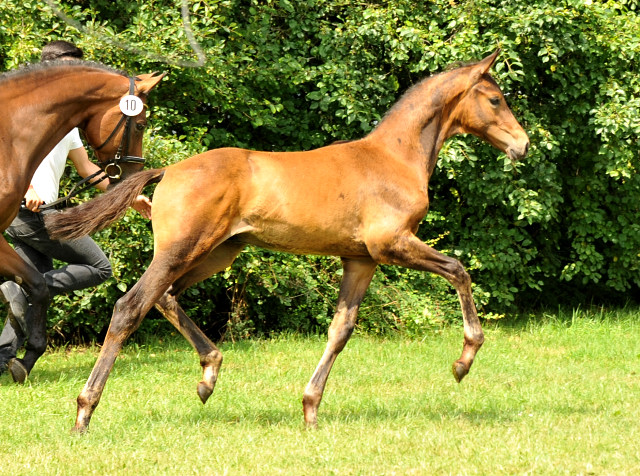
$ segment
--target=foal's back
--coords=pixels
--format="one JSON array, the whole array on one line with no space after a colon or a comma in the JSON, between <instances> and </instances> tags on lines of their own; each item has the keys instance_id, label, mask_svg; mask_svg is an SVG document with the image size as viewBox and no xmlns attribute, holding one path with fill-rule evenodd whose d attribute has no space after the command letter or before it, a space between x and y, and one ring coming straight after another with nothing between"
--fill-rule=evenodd
<instances>
[{"instance_id":1,"label":"foal's back","mask_svg":"<svg viewBox=\"0 0 640 476\"><path fill-rule=\"evenodd\" d=\"M346 256L366 256L366 228L372 221L391 218L392 212L403 208L403 214L413 215L412 208L423 214L426 209L426 194L420 192L420 187L410 183L410 168L365 139L333 145L306 152L263 152L232 148L215 149L185 160L168 168L154 195L154 233L166 235L155 237L161 241L176 239L175 233L168 234L165 230L183 230L186 236L196 229L209 234L226 227L225 238L280 251L310 254L328 254Z\"/></svg>"}]
</instances>

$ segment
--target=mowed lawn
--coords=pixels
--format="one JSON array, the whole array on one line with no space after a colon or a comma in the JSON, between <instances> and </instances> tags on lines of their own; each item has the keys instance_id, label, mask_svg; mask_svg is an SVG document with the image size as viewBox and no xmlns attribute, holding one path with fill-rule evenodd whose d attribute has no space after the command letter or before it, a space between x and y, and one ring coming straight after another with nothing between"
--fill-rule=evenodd
<instances>
[{"instance_id":1,"label":"mowed lawn","mask_svg":"<svg viewBox=\"0 0 640 476\"><path fill-rule=\"evenodd\" d=\"M290 337L222 344L225 359L217 388L208 403L202 406L195 391L201 372L195 352L178 336L126 348L113 371L86 436L70 436L76 412L75 400L96 360L97 348L60 350L46 353L25 386L14 385L6 375L0 376L0 474L176 474L407 475L464 474L640 475L640 311L629 309L620 311L547 314L512 323L485 324L486 340L469 374L461 384L455 383L449 368L462 349L462 330L454 327L432 332L418 340L354 336L334 365L320 410L318 430L305 430L302 418L301 394L324 349L325 338Z\"/></svg>"}]
</instances>

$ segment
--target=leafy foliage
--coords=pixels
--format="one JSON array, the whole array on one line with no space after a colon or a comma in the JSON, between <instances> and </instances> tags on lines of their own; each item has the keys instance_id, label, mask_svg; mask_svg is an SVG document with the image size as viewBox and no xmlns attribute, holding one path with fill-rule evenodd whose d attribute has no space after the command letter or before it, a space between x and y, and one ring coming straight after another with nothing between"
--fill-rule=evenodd
<instances>
[{"instance_id":1,"label":"leafy foliage","mask_svg":"<svg viewBox=\"0 0 640 476\"><path fill-rule=\"evenodd\" d=\"M62 38L75 41L91 59L135 72L169 70L169 78L151 95L152 123L145 150L153 166L167 165L209 148L231 145L264 150L305 150L343 139L356 139L368 133L406 88L416 81L455 62L479 59L499 46L502 50L494 74L513 110L531 137L531 154L518 165L474 138L458 137L447 142L430 186L433 205L420 230L421 237L466 264L474 279L477 304L485 317L499 316L519 305L568 303L608 296L630 300L640 285L639 179L640 85L639 73L640 31L637 0L543 0L528 4L511 0L347 2L343 0L230 0L189 2L193 32L208 58L204 68L176 67L175 59L194 59L180 17L180 1L157 0L127 2L105 0L59 1L60 10L84 26L81 32L66 24L41 2L0 0L0 62L5 70L36 59L44 42ZM327 328L339 286L340 266L336 258L292 257L253 249L241 255L231 269L188 290L181 302L203 327L235 337L292 329L312 333ZM103 333L114 299L134 283L151 258L152 240L147 223L131 212L120 224L96 237L109 254L116 272L111 284L58 298L49 316L54 330L65 338ZM380 269L363 306L361 328L372 333L400 329L411 332L459 317L455 295L443 280L393 268ZM162 321L154 320L147 326L153 329Z\"/></svg>"}]
</instances>

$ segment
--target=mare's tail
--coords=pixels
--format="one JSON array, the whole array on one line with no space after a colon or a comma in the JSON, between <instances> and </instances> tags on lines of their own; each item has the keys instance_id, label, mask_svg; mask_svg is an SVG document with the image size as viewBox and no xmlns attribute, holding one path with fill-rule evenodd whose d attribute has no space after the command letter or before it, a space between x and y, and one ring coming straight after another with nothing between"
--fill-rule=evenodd
<instances>
[{"instance_id":1,"label":"mare's tail","mask_svg":"<svg viewBox=\"0 0 640 476\"><path fill-rule=\"evenodd\" d=\"M149 169L135 173L104 193L82 204L59 213L52 213L45 216L45 224L50 237L54 239L75 239L95 232L107 227L121 218L142 191L145 186L161 181L164 174L165 169Z\"/></svg>"}]
</instances>

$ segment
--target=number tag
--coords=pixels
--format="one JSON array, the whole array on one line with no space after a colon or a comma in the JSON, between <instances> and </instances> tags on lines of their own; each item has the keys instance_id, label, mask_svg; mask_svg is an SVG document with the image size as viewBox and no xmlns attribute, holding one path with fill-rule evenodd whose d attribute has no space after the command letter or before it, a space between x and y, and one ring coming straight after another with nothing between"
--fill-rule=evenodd
<instances>
[{"instance_id":1,"label":"number tag","mask_svg":"<svg viewBox=\"0 0 640 476\"><path fill-rule=\"evenodd\" d=\"M134 95L128 95L123 97L120 101L119 105L122 113L128 116L136 116L142 112L144 106L142 100L138 97Z\"/></svg>"}]
</instances>

